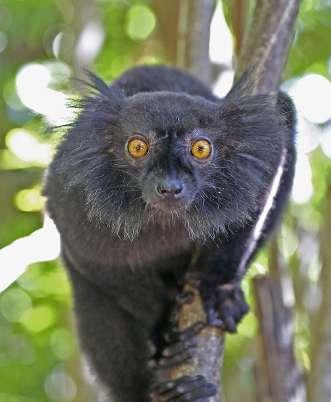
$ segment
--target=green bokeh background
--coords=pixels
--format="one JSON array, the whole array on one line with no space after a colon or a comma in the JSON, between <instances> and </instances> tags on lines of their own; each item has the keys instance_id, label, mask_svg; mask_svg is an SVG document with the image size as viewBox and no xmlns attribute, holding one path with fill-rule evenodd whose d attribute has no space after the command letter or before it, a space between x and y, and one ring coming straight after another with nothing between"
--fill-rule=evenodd
<instances>
[{"instance_id":1,"label":"green bokeh background","mask_svg":"<svg viewBox=\"0 0 331 402\"><path fill-rule=\"evenodd\" d=\"M28 235L42 226L43 218L42 212L44 201L40 193L43 174L47 161L60 137L60 133L48 130L46 121L24 105L18 96L15 80L20 69L28 63L39 63L50 68L52 72L51 88L71 94L77 89L70 80L70 76L81 76L74 53L79 34L86 21L97 21L104 33L104 41L91 67L106 80L110 81L126 69L138 63L167 62L158 34L158 19L153 7L153 1L97 0L93 2L78 0L0 0L0 249L17 239ZM82 380L81 359L77 351L77 343L71 311L72 305L69 286L59 260L33 264L19 280L0 295L0 402L82 402L90 400ZM313 176L313 197L307 202L299 205L291 203L279 236L281 249L294 282L297 299L296 318L296 351L299 360L306 370L310 370L310 330L313 313L306 305L305 294L317 288L320 263L318 257L318 232L323 221L321 213L330 176L331 161L317 146L309 155ZM296 78L307 73L318 73L330 80L331 34L331 1L304 0L301 7L297 32L285 74L286 79ZM239 335L228 337L224 369L225 392L234 400L254 401L254 367L256 344L256 319L251 312L239 328ZM17 129L23 129L24 137L35 141L36 156L23 160L16 148ZM267 252L262 252L250 272L249 277L265 271L268 261ZM60 31L63 35L60 50L54 52L54 40ZM304 252L300 247L305 238L310 246ZM244 287L252 303L248 279ZM325 127L315 127L320 136ZM10 262L0 270L11 270Z\"/></svg>"}]
</instances>

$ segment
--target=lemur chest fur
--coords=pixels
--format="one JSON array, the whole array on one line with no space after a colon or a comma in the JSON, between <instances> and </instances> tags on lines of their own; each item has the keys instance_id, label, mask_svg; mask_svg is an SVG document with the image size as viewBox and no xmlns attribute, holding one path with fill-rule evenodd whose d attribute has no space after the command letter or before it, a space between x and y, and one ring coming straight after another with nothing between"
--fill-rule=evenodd
<instances>
[{"instance_id":1,"label":"lemur chest fur","mask_svg":"<svg viewBox=\"0 0 331 402\"><path fill-rule=\"evenodd\" d=\"M108 232L107 229L100 229L91 236L88 235L89 229L84 237L84 228L82 227L81 234L77 240L73 239L67 243L68 251L76 261L77 259L84 264L98 266L110 269L116 267L123 269L129 269L134 271L148 267L157 267L160 271L167 270L167 265L182 264L183 256L187 260L193 253L196 246L194 242L190 239L184 227L180 225L168 226L163 228L158 224L151 224L142 229L141 233L133 240L123 240ZM84 238L85 247L82 247L82 238Z\"/></svg>"}]
</instances>

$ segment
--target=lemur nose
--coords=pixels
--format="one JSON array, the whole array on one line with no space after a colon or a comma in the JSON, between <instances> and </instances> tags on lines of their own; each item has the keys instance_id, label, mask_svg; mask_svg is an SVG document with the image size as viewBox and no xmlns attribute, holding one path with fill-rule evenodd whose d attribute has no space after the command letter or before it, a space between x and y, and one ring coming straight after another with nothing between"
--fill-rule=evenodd
<instances>
[{"instance_id":1,"label":"lemur nose","mask_svg":"<svg viewBox=\"0 0 331 402\"><path fill-rule=\"evenodd\" d=\"M173 196L178 197L182 192L184 188L183 183L178 180L174 179L172 180L165 180L157 184L155 189L158 195L164 197L169 196Z\"/></svg>"}]
</instances>

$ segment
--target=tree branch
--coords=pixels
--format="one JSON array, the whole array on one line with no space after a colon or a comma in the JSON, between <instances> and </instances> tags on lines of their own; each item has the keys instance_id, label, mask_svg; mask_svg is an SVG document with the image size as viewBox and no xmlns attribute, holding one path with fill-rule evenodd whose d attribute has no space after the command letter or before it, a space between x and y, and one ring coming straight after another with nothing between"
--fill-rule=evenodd
<instances>
[{"instance_id":1,"label":"tree branch","mask_svg":"<svg viewBox=\"0 0 331 402\"><path fill-rule=\"evenodd\" d=\"M215 0L182 0L180 3L179 33L177 53L177 65L186 69L206 83L210 83L211 79L211 65L209 57L209 48L210 26L211 21L216 5Z\"/></svg>"},{"instance_id":2,"label":"tree branch","mask_svg":"<svg viewBox=\"0 0 331 402\"><path fill-rule=\"evenodd\" d=\"M271 276L263 276L255 278L254 282L254 287L256 298L256 313L259 323L260 330L259 333L259 372L260 382L263 383L263 395L259 395L261 401L269 400L277 402L279 401L290 402L298 401L303 402L305 399L305 386L302 373L296 363L294 352L294 326L292 309L294 302L294 297L292 293L292 284L284 266L280 261L278 246L275 239L270 246L270 264Z\"/></svg>"},{"instance_id":3,"label":"tree branch","mask_svg":"<svg viewBox=\"0 0 331 402\"><path fill-rule=\"evenodd\" d=\"M158 30L157 34L163 46L164 55L168 62L172 64L177 64L178 32L179 26L178 28L180 2L177 0L153 0L152 5L157 15L158 19Z\"/></svg>"},{"instance_id":4,"label":"tree branch","mask_svg":"<svg viewBox=\"0 0 331 402\"><path fill-rule=\"evenodd\" d=\"M234 1L228 0L228 6L227 6L230 17L228 22L234 38L234 55L238 58L242 48L249 19L249 12L250 2L246 0L240 0Z\"/></svg>"},{"instance_id":5,"label":"tree branch","mask_svg":"<svg viewBox=\"0 0 331 402\"><path fill-rule=\"evenodd\" d=\"M162 380L166 381L173 380L189 375L190 376L203 375L208 382L214 384L219 390L218 395L208 400L211 402L221 402L221 376L224 348L224 340L223 333L219 328L210 326L203 326L203 328L196 337L197 342L192 357L188 362L174 367L170 369L164 370ZM184 293L190 293L192 296L192 302L189 304L184 304L174 309L173 313L174 315L173 319L177 324L178 329L182 331L199 323L206 323L207 320L205 314L200 295L198 290L199 284L191 273L187 273L185 284L183 290Z\"/></svg>"},{"instance_id":6,"label":"tree branch","mask_svg":"<svg viewBox=\"0 0 331 402\"><path fill-rule=\"evenodd\" d=\"M287 59L289 49L294 33L294 27L299 8L300 0L256 0L256 5L251 24L244 41L243 47L239 57L236 72L237 79L249 66L254 68L252 79L254 83L252 87L253 93L267 93L276 90L279 86L284 65Z\"/></svg>"}]
</instances>

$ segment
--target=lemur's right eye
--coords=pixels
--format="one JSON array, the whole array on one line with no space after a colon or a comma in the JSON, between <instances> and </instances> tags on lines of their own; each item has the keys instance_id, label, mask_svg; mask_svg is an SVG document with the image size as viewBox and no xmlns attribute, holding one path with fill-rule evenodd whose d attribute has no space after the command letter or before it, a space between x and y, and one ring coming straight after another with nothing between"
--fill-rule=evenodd
<instances>
[{"instance_id":1,"label":"lemur's right eye","mask_svg":"<svg viewBox=\"0 0 331 402\"><path fill-rule=\"evenodd\" d=\"M130 139L127 145L128 153L129 151L130 156L136 159L143 157L148 154L149 149L149 145L147 141L141 138L139 138L135 137L135 138Z\"/></svg>"},{"instance_id":2,"label":"lemur's right eye","mask_svg":"<svg viewBox=\"0 0 331 402\"><path fill-rule=\"evenodd\" d=\"M209 141L205 139L202 138L197 140L192 144L191 148L191 152L194 157L201 160L206 159L209 157L212 151L212 147Z\"/></svg>"}]
</instances>

